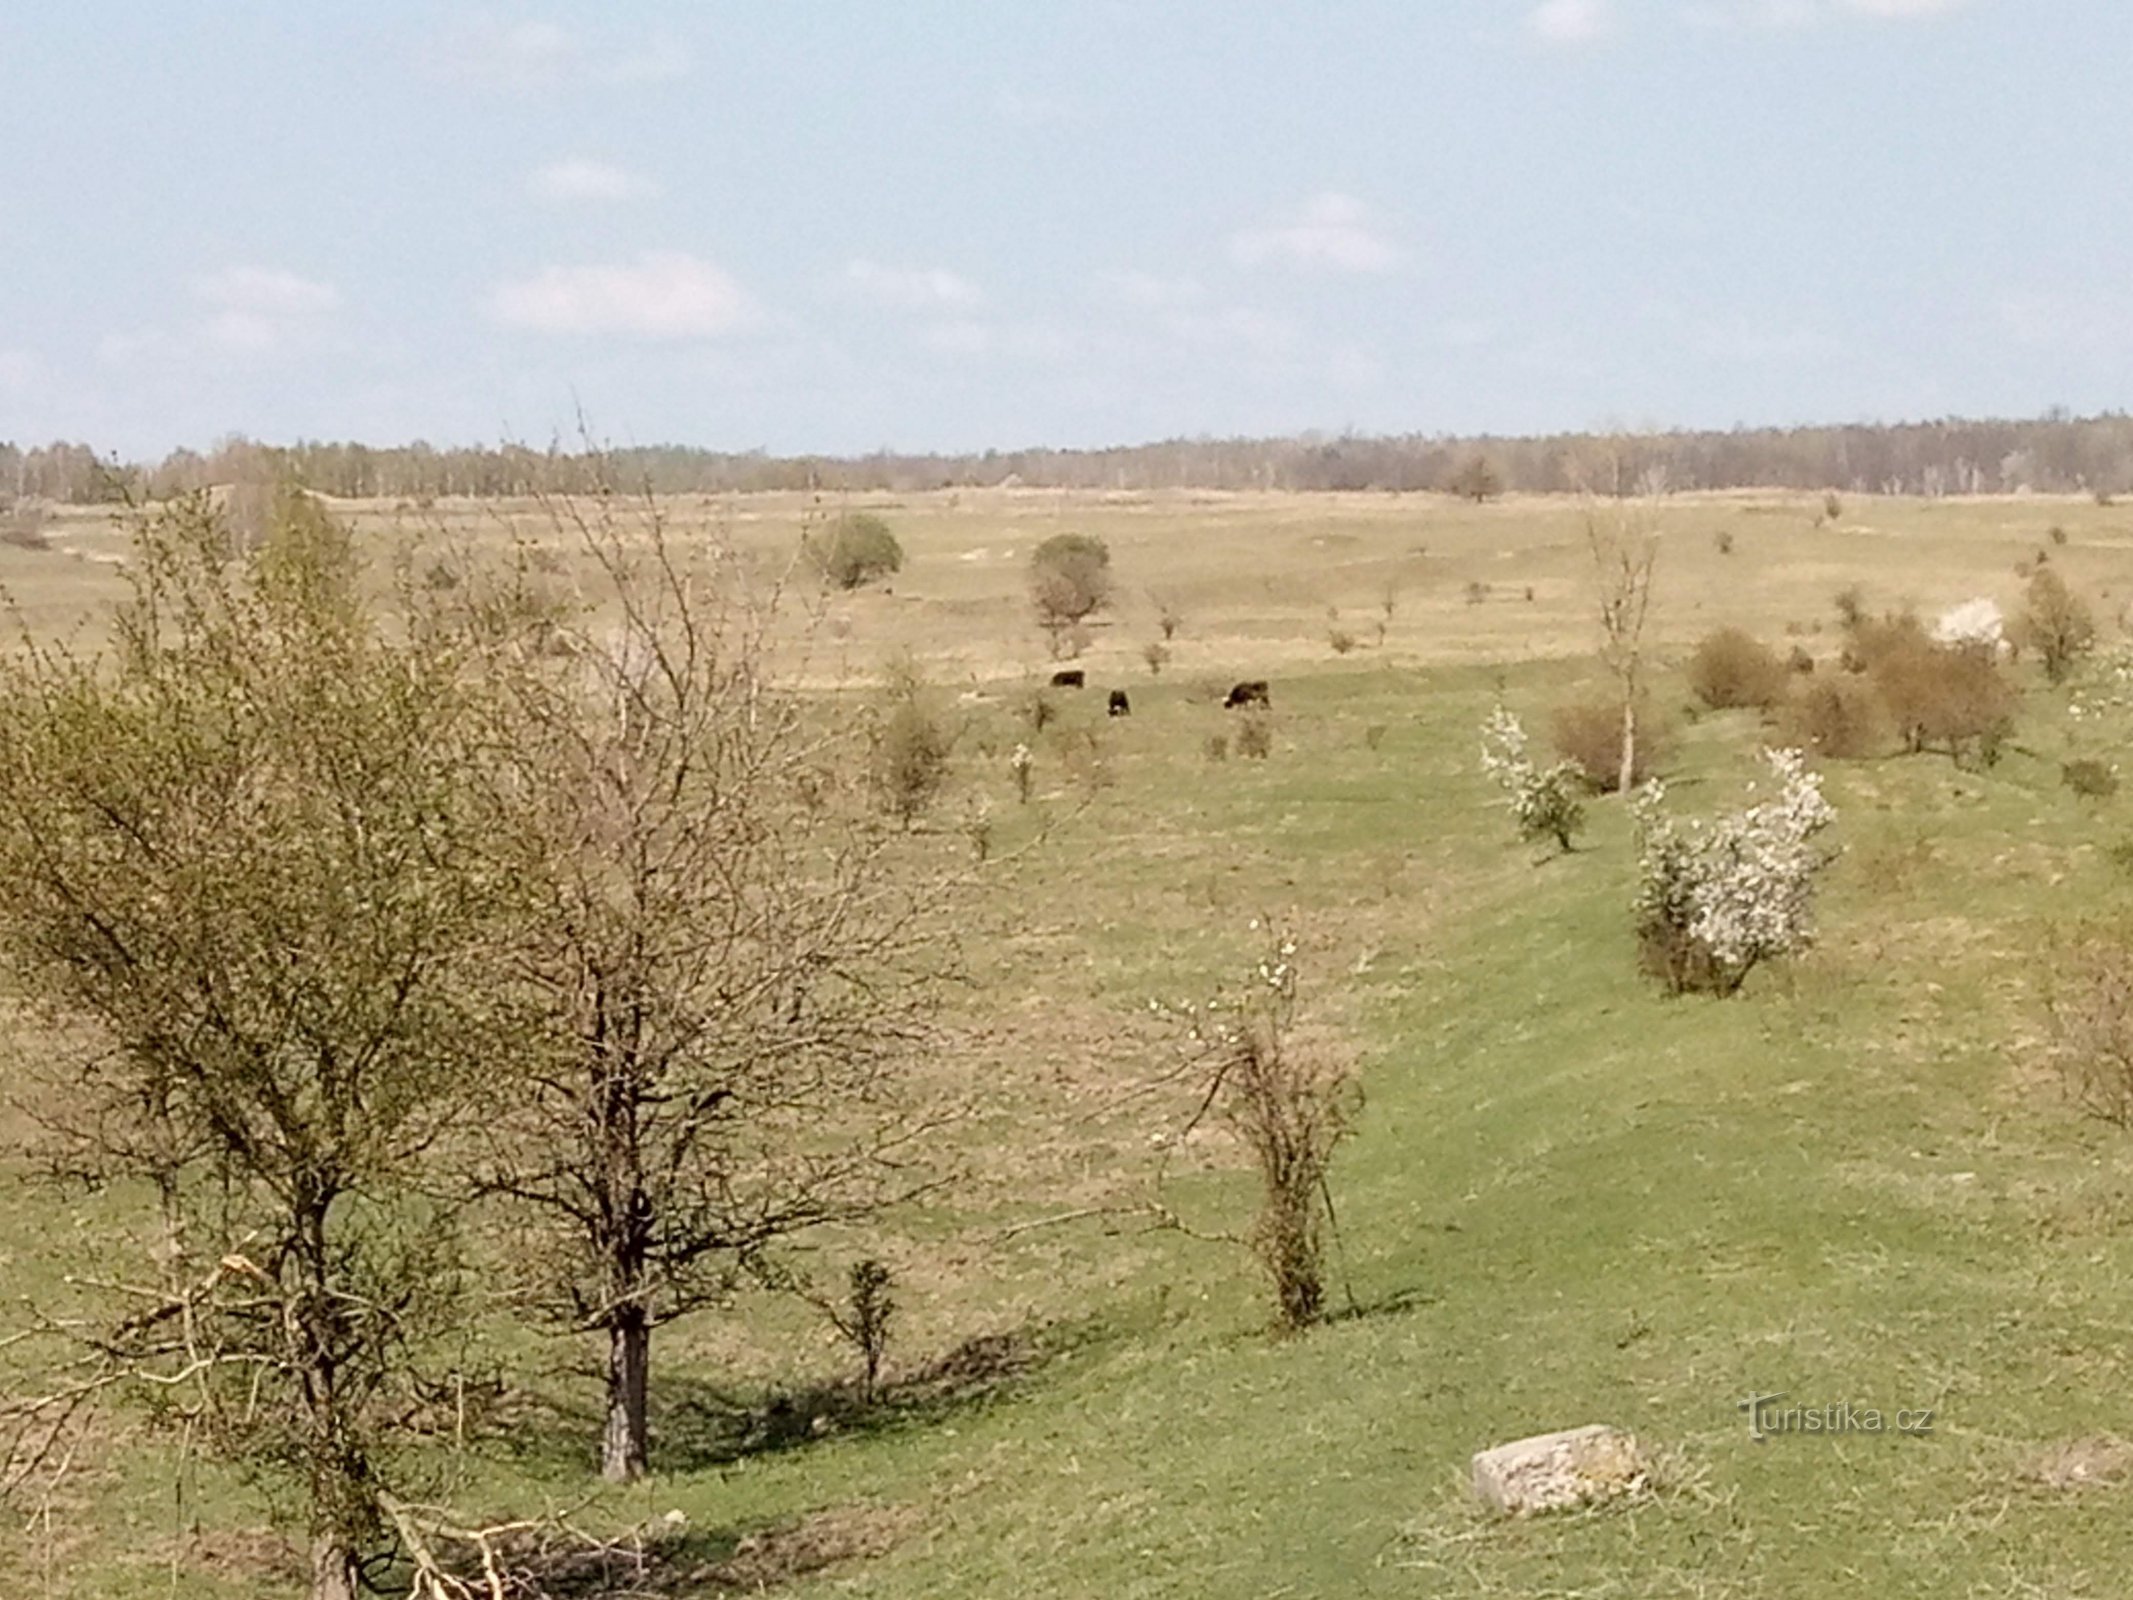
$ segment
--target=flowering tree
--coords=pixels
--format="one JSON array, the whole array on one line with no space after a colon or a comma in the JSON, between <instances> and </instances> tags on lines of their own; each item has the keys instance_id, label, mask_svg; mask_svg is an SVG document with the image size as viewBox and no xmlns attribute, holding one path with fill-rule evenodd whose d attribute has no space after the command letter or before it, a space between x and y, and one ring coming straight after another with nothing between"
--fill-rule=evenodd
<instances>
[{"instance_id":1,"label":"flowering tree","mask_svg":"<svg viewBox=\"0 0 2133 1600\"><path fill-rule=\"evenodd\" d=\"M1499 704L1482 726L1482 768L1504 791L1506 805L1525 840L1536 842L1552 838L1565 853L1573 848L1573 836L1583 827L1582 774L1576 763L1565 760L1544 771L1535 767L1528 755L1528 737L1516 715Z\"/></svg>"},{"instance_id":2,"label":"flowering tree","mask_svg":"<svg viewBox=\"0 0 2133 1600\"><path fill-rule=\"evenodd\" d=\"M1641 957L1672 993L1700 991L1729 995L1738 991L1749 972L1762 961L1796 952L1810 942L1813 879L1829 858L1813 841L1835 817L1799 750L1772 750L1764 752L1778 786L1773 797L1707 823L1678 824L1664 813L1664 787L1654 781L1633 803L1641 854L1635 910Z\"/></svg>"},{"instance_id":3,"label":"flowering tree","mask_svg":"<svg viewBox=\"0 0 2133 1600\"><path fill-rule=\"evenodd\" d=\"M1957 647L1974 647L1996 653L2005 641L2005 623L2001 608L1990 598L1977 598L1957 605L1944 612L1936 622L1932 635L1936 642Z\"/></svg>"}]
</instances>

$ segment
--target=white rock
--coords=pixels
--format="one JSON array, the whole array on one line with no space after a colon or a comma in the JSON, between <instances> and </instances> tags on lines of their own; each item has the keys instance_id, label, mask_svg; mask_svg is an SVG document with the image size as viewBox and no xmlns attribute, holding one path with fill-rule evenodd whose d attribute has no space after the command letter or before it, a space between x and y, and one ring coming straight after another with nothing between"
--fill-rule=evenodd
<instances>
[{"instance_id":1,"label":"white rock","mask_svg":"<svg viewBox=\"0 0 2133 1600\"><path fill-rule=\"evenodd\" d=\"M1478 1453L1471 1459L1475 1495L1498 1511L1515 1514L1572 1507L1636 1491L1648 1482L1648 1468L1632 1435L1605 1425L1591 1425L1510 1442Z\"/></svg>"}]
</instances>

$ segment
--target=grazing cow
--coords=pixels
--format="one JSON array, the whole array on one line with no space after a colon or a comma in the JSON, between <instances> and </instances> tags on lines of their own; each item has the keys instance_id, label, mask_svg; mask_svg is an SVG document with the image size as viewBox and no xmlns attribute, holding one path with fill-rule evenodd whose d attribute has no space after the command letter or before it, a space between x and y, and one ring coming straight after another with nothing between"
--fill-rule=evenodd
<instances>
[{"instance_id":1,"label":"grazing cow","mask_svg":"<svg viewBox=\"0 0 2133 1600\"><path fill-rule=\"evenodd\" d=\"M1223 703L1225 709L1233 709L1252 705L1271 706L1268 680L1249 680L1236 683L1227 694Z\"/></svg>"},{"instance_id":2,"label":"grazing cow","mask_svg":"<svg viewBox=\"0 0 2133 1600\"><path fill-rule=\"evenodd\" d=\"M1110 717L1121 717L1130 715L1130 702L1127 692L1121 688L1110 691L1108 698L1107 713Z\"/></svg>"},{"instance_id":3,"label":"grazing cow","mask_svg":"<svg viewBox=\"0 0 2133 1600\"><path fill-rule=\"evenodd\" d=\"M1085 671L1081 669L1062 669L1051 674L1050 685L1056 688L1082 688L1085 684Z\"/></svg>"}]
</instances>

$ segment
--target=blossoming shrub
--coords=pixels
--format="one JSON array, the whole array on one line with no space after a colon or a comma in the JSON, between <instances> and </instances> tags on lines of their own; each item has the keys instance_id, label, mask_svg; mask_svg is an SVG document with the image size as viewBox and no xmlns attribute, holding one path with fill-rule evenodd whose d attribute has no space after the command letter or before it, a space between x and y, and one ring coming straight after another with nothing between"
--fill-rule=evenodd
<instances>
[{"instance_id":1,"label":"blossoming shrub","mask_svg":"<svg viewBox=\"0 0 2133 1600\"><path fill-rule=\"evenodd\" d=\"M1483 725L1482 766L1504 791L1505 801L1522 839L1534 842L1553 839L1564 853L1572 850L1574 837L1584 824L1583 775L1578 765L1565 759L1544 770L1535 767L1528 755L1528 738L1517 716L1499 705Z\"/></svg>"},{"instance_id":2,"label":"blossoming shrub","mask_svg":"<svg viewBox=\"0 0 2133 1600\"><path fill-rule=\"evenodd\" d=\"M1829 858L1814 841L1835 817L1801 751L1772 750L1765 753L1778 789L1771 798L1708 822L1676 823L1664 810L1665 788L1654 782L1633 803L1639 843L1639 883L1634 907L1641 963L1673 993L1735 994L1755 965L1803 949L1810 937L1814 879Z\"/></svg>"},{"instance_id":3,"label":"blossoming shrub","mask_svg":"<svg viewBox=\"0 0 2133 1600\"><path fill-rule=\"evenodd\" d=\"M1298 1332L1321 1320L1325 1310L1325 1246L1333 1225L1329 1171L1336 1148L1350 1136L1363 1101L1348 1053L1299 1025L1295 941L1285 930L1251 923L1266 941L1250 978L1203 1004L1173 1009L1157 1003L1152 1008L1189 1024L1190 1060L1202 1070L1195 1074L1196 1112L1165 1148L1177 1148L1205 1118L1217 1118L1249 1153L1261 1181L1261 1203L1251 1231L1243 1238L1265 1273L1278 1329Z\"/></svg>"}]
</instances>

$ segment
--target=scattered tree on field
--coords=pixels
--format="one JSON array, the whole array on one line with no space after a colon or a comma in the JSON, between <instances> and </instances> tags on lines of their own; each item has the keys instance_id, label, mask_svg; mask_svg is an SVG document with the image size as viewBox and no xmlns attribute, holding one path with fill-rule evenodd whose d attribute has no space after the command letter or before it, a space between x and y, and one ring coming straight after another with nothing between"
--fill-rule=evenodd
<instances>
[{"instance_id":1,"label":"scattered tree on field","mask_svg":"<svg viewBox=\"0 0 2133 1600\"><path fill-rule=\"evenodd\" d=\"M500 666L514 700L494 742L508 760L494 795L494 852L521 888L510 950L521 1039L519 1089L495 1125L484 1179L527 1225L535 1307L563 1325L599 1335L608 1347L602 1475L620 1481L646 1470L652 1333L773 1270L769 1253L794 1232L870 1212L915 1186L911 1143L932 1115L904 1094L892 1068L924 1029L934 980L948 958L944 935L923 913L943 881L900 872L888 855L898 835L875 820L865 729L792 693L772 676L766 644L777 599L752 595L733 557L714 542L677 539L649 505L632 528L605 501L589 520L564 511L607 589L608 627L591 614L562 621L569 648Z\"/></svg>"},{"instance_id":2,"label":"scattered tree on field","mask_svg":"<svg viewBox=\"0 0 2133 1600\"><path fill-rule=\"evenodd\" d=\"M494 995L494 942L514 897L486 862L484 813L468 774L483 716L462 636L417 626L393 636L362 596L348 535L305 497L285 494L239 563L230 562L231 530L202 495L181 500L140 525L110 656L91 661L32 646L0 670L0 952L60 1035L93 1041L44 1085L49 1155L56 1169L155 1197L161 1232L153 1272L84 1266L126 1281L107 1319L75 1332L88 1356L71 1378L75 1398L105 1387L151 1397L153 1414L255 1474L292 1479L305 1512L313 1600L351 1600L363 1563L391 1547L395 1442L425 1405L442 1335L459 1323L456 1204L436 1165L497 1102L496 1054L511 1032ZM42 1425L61 1415L50 1406L15 1413Z\"/></svg>"},{"instance_id":3,"label":"scattered tree on field","mask_svg":"<svg viewBox=\"0 0 2133 1600\"><path fill-rule=\"evenodd\" d=\"M1109 549L1101 538L1079 533L1061 533L1045 539L1032 554L1029 577L1031 600L1040 627L1046 634L1055 657L1062 655L1088 619L1108 603L1112 590Z\"/></svg>"},{"instance_id":4,"label":"scattered tree on field","mask_svg":"<svg viewBox=\"0 0 2133 1600\"><path fill-rule=\"evenodd\" d=\"M2072 592L2056 570L2047 566L2038 569L2030 580L2022 616L2026 643L2036 652L2051 684L2063 684L2083 656L2094 648L2097 631L2093 615L2087 604Z\"/></svg>"},{"instance_id":5,"label":"scattered tree on field","mask_svg":"<svg viewBox=\"0 0 2133 1600\"><path fill-rule=\"evenodd\" d=\"M875 513L844 513L824 527L809 532L803 544L806 555L826 581L841 589L853 589L901 570L905 554L887 522Z\"/></svg>"},{"instance_id":6,"label":"scattered tree on field","mask_svg":"<svg viewBox=\"0 0 2133 1600\"><path fill-rule=\"evenodd\" d=\"M1617 789L1627 795L1636 785L1638 766L1638 719L1643 696L1644 636L1650 611L1660 539L1655 510L1646 498L1604 501L1588 493L1583 508L1584 531L1594 573L1596 607L1601 631L1601 660L1617 683L1620 730Z\"/></svg>"}]
</instances>

